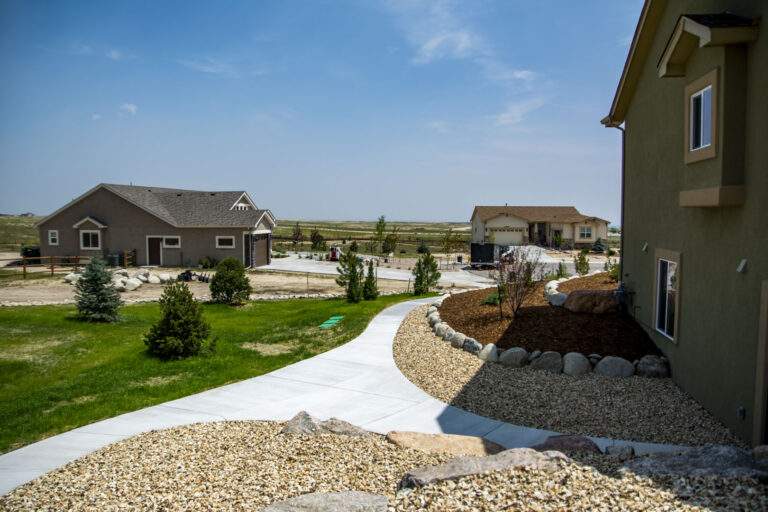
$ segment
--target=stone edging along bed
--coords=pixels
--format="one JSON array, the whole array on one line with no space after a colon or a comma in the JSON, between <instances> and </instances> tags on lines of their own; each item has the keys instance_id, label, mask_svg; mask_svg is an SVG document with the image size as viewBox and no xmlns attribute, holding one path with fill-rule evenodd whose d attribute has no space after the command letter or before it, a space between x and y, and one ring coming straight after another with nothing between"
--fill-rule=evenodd
<instances>
[{"instance_id":1,"label":"stone edging along bed","mask_svg":"<svg viewBox=\"0 0 768 512\"><path fill-rule=\"evenodd\" d=\"M475 339L456 331L440 318L439 309L443 301L451 294L444 294L432 303L426 314L429 323L436 335L449 343L454 347L475 355L483 361L497 363L510 367L521 367L529 364L532 368L575 376L583 375L592 371L605 376L614 377L629 377L635 375L656 378L665 378L670 376L669 362L665 356L647 355L636 361L632 362L617 356L602 356L598 354L585 355L578 352L570 352L564 355L554 351L544 351L536 350L530 353L522 347L512 347L500 353L495 344L491 343L484 346ZM546 282L544 293L551 306L562 307L569 295L558 291L558 284L582 276L574 276ZM593 275L600 271L588 274Z\"/></svg>"}]
</instances>

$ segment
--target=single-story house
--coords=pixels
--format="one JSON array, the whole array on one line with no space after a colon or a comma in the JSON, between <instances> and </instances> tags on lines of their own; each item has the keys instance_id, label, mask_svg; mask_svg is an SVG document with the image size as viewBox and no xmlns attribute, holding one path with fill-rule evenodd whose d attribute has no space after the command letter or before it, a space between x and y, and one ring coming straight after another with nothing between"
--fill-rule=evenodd
<instances>
[{"instance_id":1,"label":"single-story house","mask_svg":"<svg viewBox=\"0 0 768 512\"><path fill-rule=\"evenodd\" d=\"M82 256L123 254L127 252L135 256L135 264L151 266L196 266L200 260L207 257L219 260L229 257L240 259L247 268L270 263L271 237L276 220L270 211L258 208L246 191L202 191L131 185L99 184L37 223L40 237L41 256Z\"/></svg>"},{"instance_id":2,"label":"single-story house","mask_svg":"<svg viewBox=\"0 0 768 512\"><path fill-rule=\"evenodd\" d=\"M572 206L505 206L475 206L471 218L472 244L493 244L502 246L532 244L544 246L581 247L590 246L600 238L607 239L609 221L597 217L584 215Z\"/></svg>"},{"instance_id":3,"label":"single-story house","mask_svg":"<svg viewBox=\"0 0 768 512\"><path fill-rule=\"evenodd\" d=\"M645 1L610 110L602 124L622 129L624 160L623 284L628 293L628 310L670 360L674 381L743 439L755 445L768 443L768 171L768 121L766 95L768 76L768 34L762 24L768 15L766 0Z\"/></svg>"}]
</instances>

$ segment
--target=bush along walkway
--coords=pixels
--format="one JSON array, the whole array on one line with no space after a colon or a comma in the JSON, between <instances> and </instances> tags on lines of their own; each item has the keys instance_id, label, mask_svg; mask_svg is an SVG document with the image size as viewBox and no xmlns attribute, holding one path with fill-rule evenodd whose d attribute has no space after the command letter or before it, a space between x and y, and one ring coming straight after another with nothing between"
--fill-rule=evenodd
<instances>
[{"instance_id":1,"label":"bush along walkway","mask_svg":"<svg viewBox=\"0 0 768 512\"><path fill-rule=\"evenodd\" d=\"M0 494L104 446L143 432L202 422L229 420L287 420L303 410L320 418L336 417L371 431L381 433L397 430L482 436L505 447L528 447L542 442L556 432L516 426L487 418L450 406L431 397L414 385L399 371L393 359L392 344L401 322L414 307L435 301L431 298L414 300L389 307L374 318L362 334L345 345L264 375L213 389L87 425L27 446L0 456ZM679 450L679 446L644 443L631 443L637 453ZM628 443L602 438L591 438L601 448Z\"/></svg>"}]
</instances>

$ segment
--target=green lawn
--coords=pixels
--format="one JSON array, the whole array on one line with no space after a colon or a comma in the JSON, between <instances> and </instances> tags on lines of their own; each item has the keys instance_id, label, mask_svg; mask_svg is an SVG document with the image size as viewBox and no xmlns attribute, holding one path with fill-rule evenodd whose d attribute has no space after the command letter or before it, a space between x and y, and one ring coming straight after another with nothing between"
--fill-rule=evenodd
<instances>
[{"instance_id":1,"label":"green lawn","mask_svg":"<svg viewBox=\"0 0 768 512\"><path fill-rule=\"evenodd\" d=\"M91 422L265 373L338 346L360 334L374 315L388 306L413 296L397 295L352 305L342 300L305 300L252 302L240 308L209 304L204 305L204 315L212 324L212 335L219 340L215 354L165 362L146 355L142 337L160 314L156 302L122 307L122 320L116 324L87 324L73 319L73 306L0 307L0 453ZM319 329L319 325L334 315L343 315L344 319L331 329Z\"/></svg>"}]
</instances>

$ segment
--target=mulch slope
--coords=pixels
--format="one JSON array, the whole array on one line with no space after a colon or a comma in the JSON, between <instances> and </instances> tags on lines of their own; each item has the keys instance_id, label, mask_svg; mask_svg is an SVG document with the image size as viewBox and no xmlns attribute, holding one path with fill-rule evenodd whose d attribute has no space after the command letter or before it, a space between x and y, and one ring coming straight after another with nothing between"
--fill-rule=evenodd
<instances>
[{"instance_id":1,"label":"mulch slope","mask_svg":"<svg viewBox=\"0 0 768 512\"><path fill-rule=\"evenodd\" d=\"M483 344L495 343L500 349L522 347L528 350L555 351L563 354L574 351L588 355L594 353L604 356L613 355L633 361L645 355L660 353L639 324L629 316L613 313L600 315L573 313L561 307L554 307L548 304L543 295L544 283L540 283L534 290L513 321L507 304L502 304L503 317L500 318L499 306L482 304L486 297L495 290L491 288L456 294L446 299L440 309L441 318L454 329L476 339ZM575 279L562 284L562 291L568 292L578 289L609 289L605 273L585 278Z\"/></svg>"}]
</instances>

